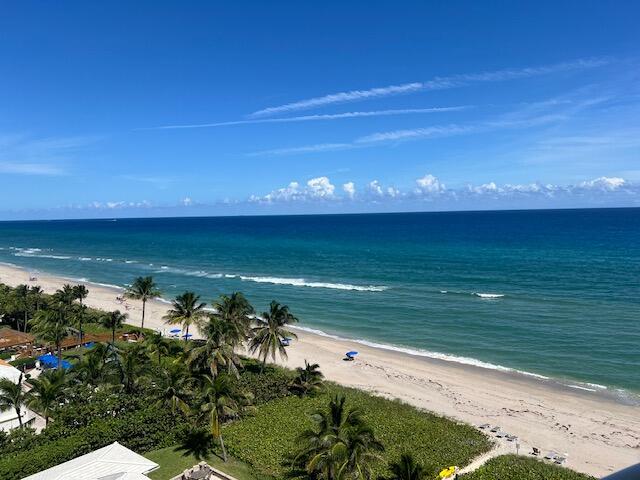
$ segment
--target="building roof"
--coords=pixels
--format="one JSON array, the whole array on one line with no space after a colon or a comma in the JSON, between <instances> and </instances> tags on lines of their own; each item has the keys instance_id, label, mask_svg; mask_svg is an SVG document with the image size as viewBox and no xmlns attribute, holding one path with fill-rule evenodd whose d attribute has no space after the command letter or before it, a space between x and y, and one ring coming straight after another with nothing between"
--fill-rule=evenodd
<instances>
[{"instance_id":1,"label":"building roof","mask_svg":"<svg viewBox=\"0 0 640 480\"><path fill-rule=\"evenodd\" d=\"M158 468L157 464L130 450L116 442L112 444L25 478L22 480L99 480L144 479L144 474Z\"/></svg>"},{"instance_id":2,"label":"building roof","mask_svg":"<svg viewBox=\"0 0 640 480\"><path fill-rule=\"evenodd\" d=\"M19 381L22 372L2 359L0 359L0 379L8 379L15 383Z\"/></svg>"},{"instance_id":3,"label":"building roof","mask_svg":"<svg viewBox=\"0 0 640 480\"><path fill-rule=\"evenodd\" d=\"M35 340L35 337L31 334L14 330L8 327L2 327L0 330L0 349L8 348L16 346L32 344Z\"/></svg>"}]
</instances>

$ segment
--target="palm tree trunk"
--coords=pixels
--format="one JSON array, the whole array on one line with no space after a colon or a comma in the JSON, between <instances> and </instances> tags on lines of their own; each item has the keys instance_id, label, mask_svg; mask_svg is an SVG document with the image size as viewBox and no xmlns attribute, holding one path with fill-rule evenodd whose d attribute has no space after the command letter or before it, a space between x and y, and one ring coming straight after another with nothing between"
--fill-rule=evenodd
<instances>
[{"instance_id":1,"label":"palm tree trunk","mask_svg":"<svg viewBox=\"0 0 640 480\"><path fill-rule=\"evenodd\" d=\"M146 305L146 299L143 299L142 302L143 304L142 309L142 313L141 328L144 328L145 313Z\"/></svg>"},{"instance_id":2,"label":"palm tree trunk","mask_svg":"<svg viewBox=\"0 0 640 480\"><path fill-rule=\"evenodd\" d=\"M268 352L264 354L261 366L260 373L263 373L264 369L266 366L266 361L268 353Z\"/></svg>"},{"instance_id":3,"label":"palm tree trunk","mask_svg":"<svg viewBox=\"0 0 640 480\"><path fill-rule=\"evenodd\" d=\"M28 313L26 309L25 308L24 317L24 330L23 330L26 334L28 319Z\"/></svg>"},{"instance_id":4,"label":"palm tree trunk","mask_svg":"<svg viewBox=\"0 0 640 480\"><path fill-rule=\"evenodd\" d=\"M185 336L185 342L187 341L189 337L188 338L189 328L189 324L186 325Z\"/></svg>"},{"instance_id":5,"label":"palm tree trunk","mask_svg":"<svg viewBox=\"0 0 640 480\"><path fill-rule=\"evenodd\" d=\"M116 344L115 343L115 325L112 329L112 345Z\"/></svg>"},{"instance_id":6,"label":"palm tree trunk","mask_svg":"<svg viewBox=\"0 0 640 480\"><path fill-rule=\"evenodd\" d=\"M21 429L23 426L22 418L21 413L21 409L18 405L15 410L18 417L19 425Z\"/></svg>"},{"instance_id":7,"label":"palm tree trunk","mask_svg":"<svg viewBox=\"0 0 640 480\"><path fill-rule=\"evenodd\" d=\"M227 457L227 452L224 443L223 438L221 433L218 438L221 446L223 457L223 461L226 462L227 462L228 458Z\"/></svg>"},{"instance_id":8,"label":"palm tree trunk","mask_svg":"<svg viewBox=\"0 0 640 480\"><path fill-rule=\"evenodd\" d=\"M56 346L57 350L57 358L58 360L57 365L57 369L58 371L61 367L62 358L61 357L61 347L60 342L57 342Z\"/></svg>"}]
</instances>

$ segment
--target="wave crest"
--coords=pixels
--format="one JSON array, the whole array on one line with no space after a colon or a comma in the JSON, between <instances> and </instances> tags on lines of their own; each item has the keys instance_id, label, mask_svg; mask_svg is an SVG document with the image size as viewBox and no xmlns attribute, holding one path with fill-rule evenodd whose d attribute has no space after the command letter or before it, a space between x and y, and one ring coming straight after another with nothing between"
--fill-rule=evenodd
<instances>
[{"instance_id":1,"label":"wave crest","mask_svg":"<svg viewBox=\"0 0 640 480\"><path fill-rule=\"evenodd\" d=\"M379 292L386 290L389 287L383 286L363 286L348 284L306 281L305 279L301 278L262 277L260 276L239 276L240 279L244 281L250 281L258 283L267 283L279 285L285 285L315 288L323 288L340 290Z\"/></svg>"}]
</instances>

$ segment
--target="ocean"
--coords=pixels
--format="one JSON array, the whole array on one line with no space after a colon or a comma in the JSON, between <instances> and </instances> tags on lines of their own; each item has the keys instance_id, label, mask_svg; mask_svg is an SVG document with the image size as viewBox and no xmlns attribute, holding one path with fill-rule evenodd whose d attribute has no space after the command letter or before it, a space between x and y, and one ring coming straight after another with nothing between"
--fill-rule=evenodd
<instances>
[{"instance_id":1,"label":"ocean","mask_svg":"<svg viewBox=\"0 0 640 480\"><path fill-rule=\"evenodd\" d=\"M189 289L210 302L223 293L241 290L261 313L272 299L289 305L303 328L384 348L501 370L514 370L540 378L552 378L570 387L634 397L640 392L640 209L568 210L235 217L0 222L0 262L76 279L122 287L141 275L153 275L167 300Z\"/></svg>"}]
</instances>

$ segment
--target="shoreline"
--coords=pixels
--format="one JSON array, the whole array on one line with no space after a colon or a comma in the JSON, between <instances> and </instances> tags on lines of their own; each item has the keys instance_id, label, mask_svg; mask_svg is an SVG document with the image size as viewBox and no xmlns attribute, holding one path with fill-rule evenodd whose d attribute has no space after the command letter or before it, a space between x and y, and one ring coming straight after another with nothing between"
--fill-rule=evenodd
<instances>
[{"instance_id":1,"label":"shoreline","mask_svg":"<svg viewBox=\"0 0 640 480\"><path fill-rule=\"evenodd\" d=\"M413 405L466 423L500 425L502 429L520 438L520 453L528 454L534 446L545 452L554 450L568 457L566 467L597 476L604 475L640 461L640 406L627 405L600 391L588 391L566 385L552 379L536 378L523 372L494 369L416 354L361 341L344 339L333 335L314 333L312 329L295 327L299 339L288 349L289 359L276 363L292 368L303 365L305 359L317 362L328 380L406 402ZM114 286L70 279L38 271L38 282L29 282L29 269L14 265L0 264L0 282L14 286L21 283L41 286L47 294L67 283L82 283L91 290L85 304L95 308L126 311L130 317L128 323L139 326L141 311L140 301L128 301L129 310L114 299L122 291ZM167 332L168 328L161 319L168 307L166 300L148 301L145 326ZM342 362L344 352L356 348L360 353L354 362ZM502 453L515 452L515 445L498 440Z\"/></svg>"}]
</instances>

